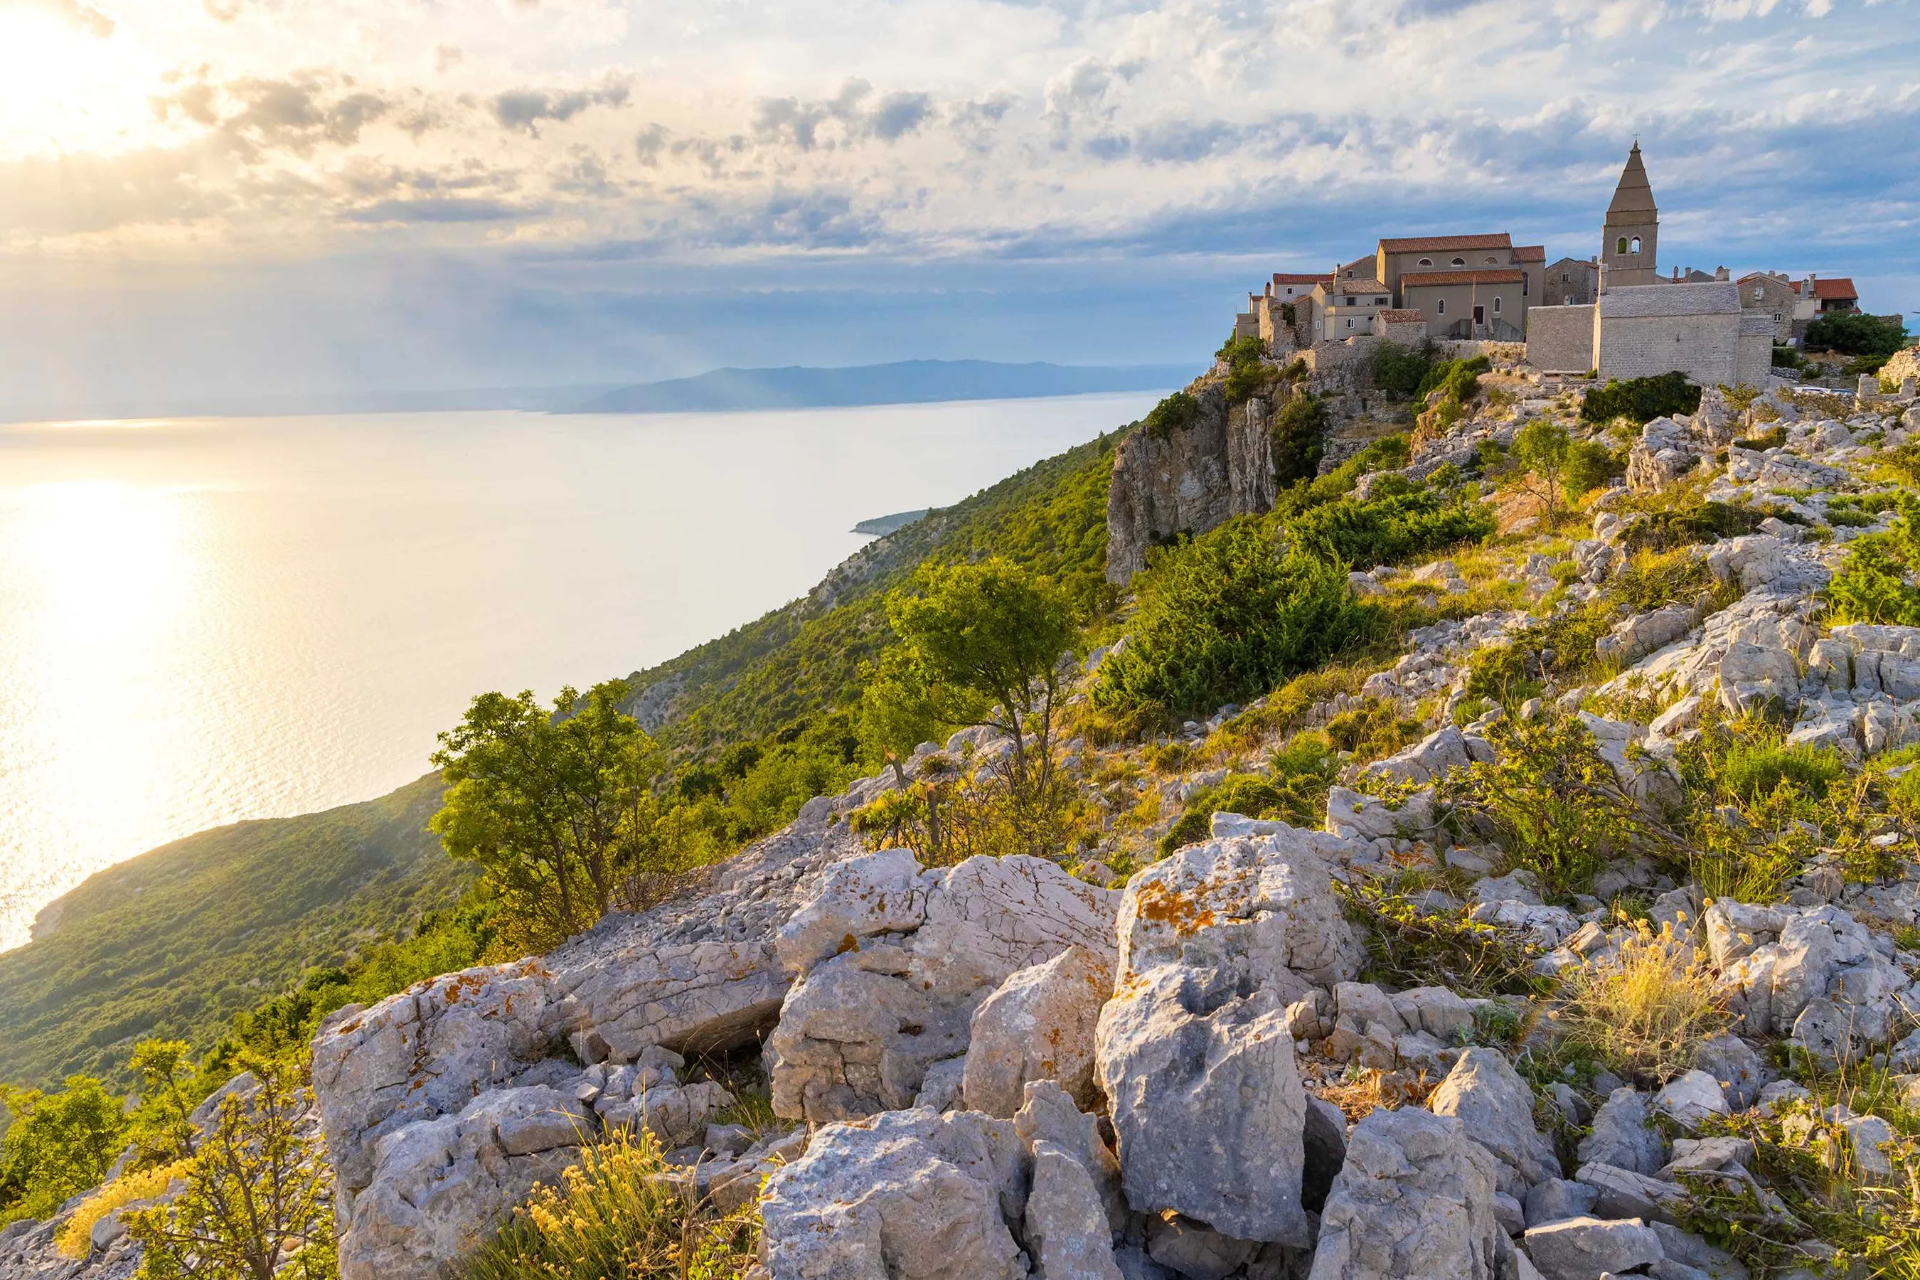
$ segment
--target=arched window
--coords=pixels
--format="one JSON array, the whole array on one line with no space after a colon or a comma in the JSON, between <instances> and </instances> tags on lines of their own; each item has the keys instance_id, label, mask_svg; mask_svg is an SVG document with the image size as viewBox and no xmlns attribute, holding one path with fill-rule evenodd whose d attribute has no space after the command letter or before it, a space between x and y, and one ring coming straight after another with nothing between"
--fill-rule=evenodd
<instances>
[{"instance_id":1,"label":"arched window","mask_svg":"<svg viewBox=\"0 0 1920 1280\"><path fill-rule=\"evenodd\" d=\"M1456 257L1451 260L1451 264L1455 266L1462 266L1466 265L1464 259L1460 257Z\"/></svg>"},{"instance_id":2,"label":"arched window","mask_svg":"<svg viewBox=\"0 0 1920 1280\"><path fill-rule=\"evenodd\" d=\"M1618 239L1616 252L1621 255L1628 253L1628 242L1627 238L1623 236Z\"/></svg>"},{"instance_id":3,"label":"arched window","mask_svg":"<svg viewBox=\"0 0 1920 1280\"><path fill-rule=\"evenodd\" d=\"M1491 265L1497 265L1497 259L1492 256L1485 257L1485 263Z\"/></svg>"},{"instance_id":4,"label":"arched window","mask_svg":"<svg viewBox=\"0 0 1920 1280\"><path fill-rule=\"evenodd\" d=\"M1631 241L1631 245L1630 252L1637 255L1641 250L1641 239L1638 237L1633 237Z\"/></svg>"},{"instance_id":5,"label":"arched window","mask_svg":"<svg viewBox=\"0 0 1920 1280\"><path fill-rule=\"evenodd\" d=\"M1421 258L1417 264L1424 267L1429 267L1433 265L1433 260L1430 258Z\"/></svg>"},{"instance_id":6,"label":"arched window","mask_svg":"<svg viewBox=\"0 0 1920 1280\"><path fill-rule=\"evenodd\" d=\"M1436 314L1440 315L1444 315L1446 311L1445 301L1444 297L1437 300Z\"/></svg>"},{"instance_id":7,"label":"arched window","mask_svg":"<svg viewBox=\"0 0 1920 1280\"><path fill-rule=\"evenodd\" d=\"M1502 298L1496 295L1493 301L1493 312L1497 315L1501 313L1502 309Z\"/></svg>"}]
</instances>

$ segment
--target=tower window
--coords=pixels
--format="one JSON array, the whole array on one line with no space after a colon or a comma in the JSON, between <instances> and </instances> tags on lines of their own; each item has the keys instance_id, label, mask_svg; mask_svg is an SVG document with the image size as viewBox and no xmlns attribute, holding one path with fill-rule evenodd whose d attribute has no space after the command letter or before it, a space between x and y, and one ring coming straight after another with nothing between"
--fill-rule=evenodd
<instances>
[{"instance_id":1,"label":"tower window","mask_svg":"<svg viewBox=\"0 0 1920 1280\"><path fill-rule=\"evenodd\" d=\"M1433 265L1433 260L1430 258L1421 258L1417 264L1424 267L1429 267Z\"/></svg>"},{"instance_id":2,"label":"tower window","mask_svg":"<svg viewBox=\"0 0 1920 1280\"><path fill-rule=\"evenodd\" d=\"M1620 237L1617 243L1617 248L1616 252L1621 255L1628 253L1628 241L1626 237Z\"/></svg>"},{"instance_id":3,"label":"tower window","mask_svg":"<svg viewBox=\"0 0 1920 1280\"><path fill-rule=\"evenodd\" d=\"M1638 237L1632 237L1630 253L1637 254L1641 252L1641 239Z\"/></svg>"},{"instance_id":4,"label":"tower window","mask_svg":"<svg viewBox=\"0 0 1920 1280\"><path fill-rule=\"evenodd\" d=\"M1464 259L1460 257L1456 257L1451 260L1451 265L1458 266L1462 266L1466 265Z\"/></svg>"},{"instance_id":5,"label":"tower window","mask_svg":"<svg viewBox=\"0 0 1920 1280\"><path fill-rule=\"evenodd\" d=\"M1530 286L1530 272L1523 272L1522 291L1522 296L1525 297L1529 296Z\"/></svg>"}]
</instances>

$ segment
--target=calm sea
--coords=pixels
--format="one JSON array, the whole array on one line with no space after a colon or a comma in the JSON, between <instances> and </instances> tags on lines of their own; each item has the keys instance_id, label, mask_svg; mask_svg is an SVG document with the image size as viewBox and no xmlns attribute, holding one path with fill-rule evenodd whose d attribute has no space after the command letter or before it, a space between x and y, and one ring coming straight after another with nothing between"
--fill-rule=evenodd
<instances>
[{"instance_id":1,"label":"calm sea","mask_svg":"<svg viewBox=\"0 0 1920 1280\"><path fill-rule=\"evenodd\" d=\"M435 737L479 690L582 686L658 662L798 596L866 539L848 532L858 519L955 501L1021 467L1138 417L1157 397L1144 393L1035 400L713 415L551 416L496 412L90 422L0 426L0 949L21 943L38 908L97 869L183 835L238 819L300 813L378 795L424 772Z\"/></svg>"}]
</instances>

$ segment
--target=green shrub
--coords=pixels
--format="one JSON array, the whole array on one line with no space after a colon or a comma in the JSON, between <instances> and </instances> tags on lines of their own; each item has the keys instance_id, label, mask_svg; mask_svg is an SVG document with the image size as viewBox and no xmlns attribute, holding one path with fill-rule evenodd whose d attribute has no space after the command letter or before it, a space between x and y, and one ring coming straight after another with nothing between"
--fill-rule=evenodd
<instances>
[{"instance_id":1,"label":"green shrub","mask_svg":"<svg viewBox=\"0 0 1920 1280\"><path fill-rule=\"evenodd\" d=\"M1718 586L1703 556L1682 549L1662 555L1640 555L1629 561L1609 588L1614 599L1629 606L1636 613L1647 612L1673 604L1693 604L1702 591L1712 593Z\"/></svg>"},{"instance_id":2,"label":"green shrub","mask_svg":"<svg viewBox=\"0 0 1920 1280\"><path fill-rule=\"evenodd\" d=\"M1415 396L1433 364L1431 348L1407 348L1392 342L1381 342L1374 350L1371 369L1373 384L1379 390L1408 397Z\"/></svg>"},{"instance_id":3,"label":"green shrub","mask_svg":"<svg viewBox=\"0 0 1920 1280\"><path fill-rule=\"evenodd\" d=\"M1629 551L1667 551L1683 546L1735 537L1754 532L1765 518L1765 514L1750 507L1716 502L1694 502L1683 506L1651 512L1624 535L1623 544Z\"/></svg>"},{"instance_id":4,"label":"green shrub","mask_svg":"<svg viewBox=\"0 0 1920 1280\"><path fill-rule=\"evenodd\" d=\"M1759 743L1737 742L1727 752L1720 783L1733 795L1749 803L1757 802L1785 784L1815 799L1824 798L1831 784L1846 775L1846 766L1836 751L1803 745L1789 747L1782 743Z\"/></svg>"},{"instance_id":5,"label":"green shrub","mask_svg":"<svg viewBox=\"0 0 1920 1280\"><path fill-rule=\"evenodd\" d=\"M1806 362L1795 348L1776 342L1771 351L1771 365L1775 368L1800 369Z\"/></svg>"},{"instance_id":6,"label":"green shrub","mask_svg":"<svg viewBox=\"0 0 1920 1280\"><path fill-rule=\"evenodd\" d=\"M1324 439L1330 423L1330 415L1323 401L1303 392L1295 393L1274 416L1270 429L1275 478L1282 489L1299 480L1311 479L1315 475L1324 450Z\"/></svg>"},{"instance_id":7,"label":"green shrub","mask_svg":"<svg viewBox=\"0 0 1920 1280\"><path fill-rule=\"evenodd\" d=\"M1368 697L1361 705L1335 715L1326 724L1327 736L1340 751L1351 753L1354 763L1364 764L1392 754L1422 736L1424 726L1419 720L1399 718L1395 702Z\"/></svg>"},{"instance_id":8,"label":"green shrub","mask_svg":"<svg viewBox=\"0 0 1920 1280\"><path fill-rule=\"evenodd\" d=\"M1287 677L1318 665L1367 632L1374 613L1353 600L1343 564L1296 552L1280 557L1256 521L1242 516L1184 546L1158 553L1139 583L1139 605L1129 645L1103 662L1093 696L1097 708L1126 716L1182 717L1208 713L1226 701L1248 702Z\"/></svg>"},{"instance_id":9,"label":"green shrub","mask_svg":"<svg viewBox=\"0 0 1920 1280\"><path fill-rule=\"evenodd\" d=\"M1733 447L1754 451L1763 451L1774 448L1783 447L1786 443L1788 433L1784 426L1775 426L1767 431L1734 440Z\"/></svg>"},{"instance_id":10,"label":"green shrub","mask_svg":"<svg viewBox=\"0 0 1920 1280\"><path fill-rule=\"evenodd\" d=\"M1569 447L1563 473L1564 492L1570 501L1576 501L1587 493L1606 486L1614 479L1625 474L1625 461L1596 441L1576 441Z\"/></svg>"},{"instance_id":11,"label":"green shrub","mask_svg":"<svg viewBox=\"0 0 1920 1280\"><path fill-rule=\"evenodd\" d=\"M125 1143L131 1121L123 1114L120 1099L105 1091L97 1079L78 1075L67 1078L64 1089L54 1093L0 1086L0 1103L12 1119L0 1144L0 1224L24 1217L48 1219L69 1196L99 1184Z\"/></svg>"},{"instance_id":12,"label":"green shrub","mask_svg":"<svg viewBox=\"0 0 1920 1280\"><path fill-rule=\"evenodd\" d=\"M1448 499L1428 489L1366 500L1343 498L1318 506L1293 519L1287 530L1295 547L1357 566L1398 563L1418 555L1482 539L1492 533L1496 523L1490 510L1481 503Z\"/></svg>"},{"instance_id":13,"label":"green shrub","mask_svg":"<svg viewBox=\"0 0 1920 1280\"><path fill-rule=\"evenodd\" d=\"M1836 312L1820 315L1810 323L1802 339L1803 348L1813 351L1833 351L1848 355L1890 357L1908 343L1904 324L1857 312Z\"/></svg>"},{"instance_id":14,"label":"green shrub","mask_svg":"<svg viewBox=\"0 0 1920 1280\"><path fill-rule=\"evenodd\" d=\"M1347 918L1363 928L1370 962L1361 979L1401 988L1435 985L1446 987L1467 998L1489 998L1503 994L1544 994L1548 983L1533 970L1534 955L1521 934L1470 919L1464 912L1431 914L1416 909L1408 898L1358 877L1350 883L1333 882Z\"/></svg>"},{"instance_id":15,"label":"green shrub","mask_svg":"<svg viewBox=\"0 0 1920 1280\"><path fill-rule=\"evenodd\" d=\"M1423 401L1435 390L1443 392L1442 400L1465 405L1478 391L1478 375L1491 371L1491 361L1489 357L1481 355L1464 359L1446 360L1433 363L1422 377L1415 390L1415 397Z\"/></svg>"},{"instance_id":16,"label":"green shrub","mask_svg":"<svg viewBox=\"0 0 1920 1280\"><path fill-rule=\"evenodd\" d=\"M1303 734L1272 758L1272 775L1235 774L1191 797L1185 811L1158 843L1162 857L1187 844L1207 839L1213 813L1228 812L1254 818L1277 819L1302 828L1315 828L1325 821L1327 796L1340 767L1324 735Z\"/></svg>"},{"instance_id":17,"label":"green shrub","mask_svg":"<svg viewBox=\"0 0 1920 1280\"><path fill-rule=\"evenodd\" d=\"M1703 390L1688 381L1683 373L1676 371L1652 377L1632 379L1627 381L1611 380L1603 387L1588 391L1582 410L1582 420L1598 424L1624 416L1642 424L1660 416L1697 412Z\"/></svg>"},{"instance_id":18,"label":"green shrub","mask_svg":"<svg viewBox=\"0 0 1920 1280\"><path fill-rule=\"evenodd\" d=\"M1909 580L1920 564L1920 531L1915 530L1920 518L1920 501L1904 493L1892 498L1901 513L1887 533L1863 535L1849 545L1847 558L1824 592L1832 621L1911 625L1920 625L1920 589Z\"/></svg>"},{"instance_id":19,"label":"green shrub","mask_svg":"<svg viewBox=\"0 0 1920 1280\"><path fill-rule=\"evenodd\" d=\"M1185 431L1197 422L1201 407L1195 397L1184 391L1176 391L1164 398L1151 409L1142 421L1145 429L1154 438L1167 439L1177 432Z\"/></svg>"}]
</instances>

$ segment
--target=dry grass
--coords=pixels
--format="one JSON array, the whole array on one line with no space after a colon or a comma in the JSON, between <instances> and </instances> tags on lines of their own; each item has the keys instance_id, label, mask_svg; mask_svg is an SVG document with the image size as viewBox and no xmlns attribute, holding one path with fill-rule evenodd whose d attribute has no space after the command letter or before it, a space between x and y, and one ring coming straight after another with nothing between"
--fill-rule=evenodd
<instances>
[{"instance_id":1,"label":"dry grass","mask_svg":"<svg viewBox=\"0 0 1920 1280\"><path fill-rule=\"evenodd\" d=\"M82 1259L91 1252L91 1234L95 1225L109 1214L132 1203L161 1195L175 1177L184 1176L188 1163L183 1161L159 1167L127 1174L103 1187L79 1206L61 1231L56 1241L57 1250L68 1259Z\"/></svg>"},{"instance_id":2,"label":"dry grass","mask_svg":"<svg viewBox=\"0 0 1920 1280\"><path fill-rule=\"evenodd\" d=\"M1377 1069L1348 1066L1332 1077L1308 1082L1310 1090L1322 1099L1337 1106L1350 1121L1358 1121L1379 1108L1396 1109L1406 1106L1422 1106L1440 1081L1406 1071L1385 1072Z\"/></svg>"},{"instance_id":3,"label":"dry grass","mask_svg":"<svg viewBox=\"0 0 1920 1280\"><path fill-rule=\"evenodd\" d=\"M539 1186L500 1233L457 1267L461 1280L691 1280L730 1280L743 1275L755 1260L759 1220L751 1207L726 1217L707 1213L668 1172L657 1146L645 1129L637 1135L582 1148L582 1162L564 1171L558 1186Z\"/></svg>"},{"instance_id":4,"label":"dry grass","mask_svg":"<svg viewBox=\"0 0 1920 1280\"><path fill-rule=\"evenodd\" d=\"M1714 992L1714 978L1704 959L1664 929L1656 935L1642 921L1614 960L1582 966L1571 971L1563 981L1564 1006L1552 1015L1561 1038L1574 1048L1592 1055L1619 1073L1649 1081L1663 1081L1689 1068L1696 1043L1724 1031L1730 1020L1722 1000Z\"/></svg>"}]
</instances>

